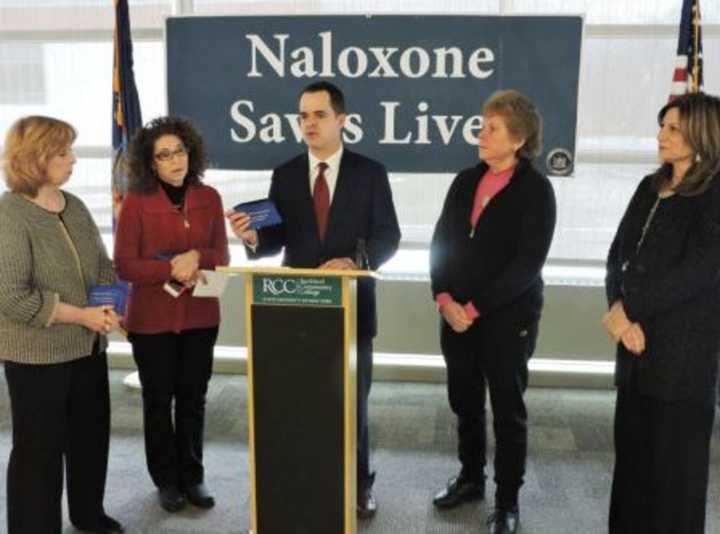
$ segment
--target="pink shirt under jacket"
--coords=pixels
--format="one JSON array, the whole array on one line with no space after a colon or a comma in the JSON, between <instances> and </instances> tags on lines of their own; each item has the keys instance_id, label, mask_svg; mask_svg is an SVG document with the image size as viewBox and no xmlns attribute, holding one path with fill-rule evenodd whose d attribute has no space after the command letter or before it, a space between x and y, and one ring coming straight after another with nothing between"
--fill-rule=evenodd
<instances>
[{"instance_id":1,"label":"pink shirt under jacket","mask_svg":"<svg viewBox=\"0 0 720 534\"><path fill-rule=\"evenodd\" d=\"M479 182L476 189L472 212L471 210L470 222L473 229L477 226L479 220L485 208L496 194L498 194L503 188L507 186L516 167L514 167L498 172L488 169ZM436 303L439 310L442 306L455 301L447 291L436 295ZM470 300L463 306L468 317L473 320L481 315Z\"/></svg>"}]
</instances>

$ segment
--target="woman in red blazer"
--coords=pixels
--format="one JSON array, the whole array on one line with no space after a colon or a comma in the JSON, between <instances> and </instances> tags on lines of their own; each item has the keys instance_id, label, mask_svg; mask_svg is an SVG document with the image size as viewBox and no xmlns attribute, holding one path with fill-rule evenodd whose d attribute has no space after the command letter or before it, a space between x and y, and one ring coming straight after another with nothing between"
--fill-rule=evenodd
<instances>
[{"instance_id":1,"label":"woman in red blazer","mask_svg":"<svg viewBox=\"0 0 720 534\"><path fill-rule=\"evenodd\" d=\"M219 304L216 298L194 298L191 289L203 270L229 264L229 252L221 200L216 190L200 182L207 163L203 141L190 123L180 118L165 117L154 120L137 132L130 146L130 191L123 202L116 233L114 258L119 277L132 283L125 320L143 390L145 443L148 468L153 481L158 488L160 505L167 511L176 512L185 507L187 501L201 508L211 508L215 502L205 486L202 458L205 397L212 370L213 352L219 325Z\"/></svg>"}]
</instances>

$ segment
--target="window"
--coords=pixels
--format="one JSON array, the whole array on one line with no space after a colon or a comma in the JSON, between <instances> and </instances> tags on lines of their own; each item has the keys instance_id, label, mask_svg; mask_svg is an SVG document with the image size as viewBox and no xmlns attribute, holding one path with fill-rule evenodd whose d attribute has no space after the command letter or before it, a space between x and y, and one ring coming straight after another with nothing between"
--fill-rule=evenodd
<instances>
[{"instance_id":1,"label":"window","mask_svg":"<svg viewBox=\"0 0 720 534\"><path fill-rule=\"evenodd\" d=\"M172 2L190 11L182 14L287 14L358 13L527 14L584 13L586 26L582 54L578 124L578 160L574 178L552 178L558 201L558 225L550 255L553 262L572 264L602 264L619 219L638 181L655 167L656 112L667 100L675 57L680 6L678 0L639 0L631 2L602 2L586 0L448 0L440 5L434 0L185 0ZM37 0L28 8L24 0L0 0L0 30L6 38L0 46L0 135L17 117L36 112L62 117L79 127L77 150L80 158L70 187L89 203L102 229L110 231L110 117L113 9L107 0ZM165 112L166 107L162 19L172 13L171 0L131 0L135 71L145 121ZM403 233L403 248L421 251L426 248L452 175L420 174L392 174L391 181ZM226 205L266 195L270 173L237 171L209 171L206 180L220 190ZM705 91L720 94L720 70L710 67L720 62L720 2L703 2ZM352 105L352 87L347 87L348 99Z\"/></svg>"},{"instance_id":2,"label":"window","mask_svg":"<svg viewBox=\"0 0 720 534\"><path fill-rule=\"evenodd\" d=\"M0 105L21 105L43 104L45 100L45 73L42 47L38 43L8 42L0 44Z\"/></svg>"}]
</instances>

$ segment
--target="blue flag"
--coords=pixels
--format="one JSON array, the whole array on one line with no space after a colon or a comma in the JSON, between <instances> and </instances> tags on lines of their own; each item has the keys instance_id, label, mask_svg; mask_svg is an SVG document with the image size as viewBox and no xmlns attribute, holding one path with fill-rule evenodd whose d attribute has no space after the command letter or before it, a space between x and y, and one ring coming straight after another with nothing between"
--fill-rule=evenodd
<instances>
[{"instance_id":1,"label":"blue flag","mask_svg":"<svg viewBox=\"0 0 720 534\"><path fill-rule=\"evenodd\" d=\"M133 57L128 0L114 0L115 4L114 55L112 88L113 92L112 113L112 137L113 149L112 174L113 226L114 230L121 203L128 188L127 150L134 131L142 126L141 110L133 70Z\"/></svg>"}]
</instances>

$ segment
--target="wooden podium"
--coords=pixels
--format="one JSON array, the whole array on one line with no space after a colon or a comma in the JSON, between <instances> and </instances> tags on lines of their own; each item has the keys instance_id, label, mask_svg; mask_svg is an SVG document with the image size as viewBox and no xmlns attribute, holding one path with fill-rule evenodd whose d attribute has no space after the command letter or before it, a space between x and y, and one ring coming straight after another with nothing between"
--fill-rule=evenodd
<instances>
[{"instance_id":1,"label":"wooden podium","mask_svg":"<svg viewBox=\"0 0 720 534\"><path fill-rule=\"evenodd\" d=\"M226 267L217 270L244 274L246 294L247 361L251 506L251 533L256 534L356 534L356 278L378 275L368 271L320 270L259 267L255 268Z\"/></svg>"}]
</instances>

